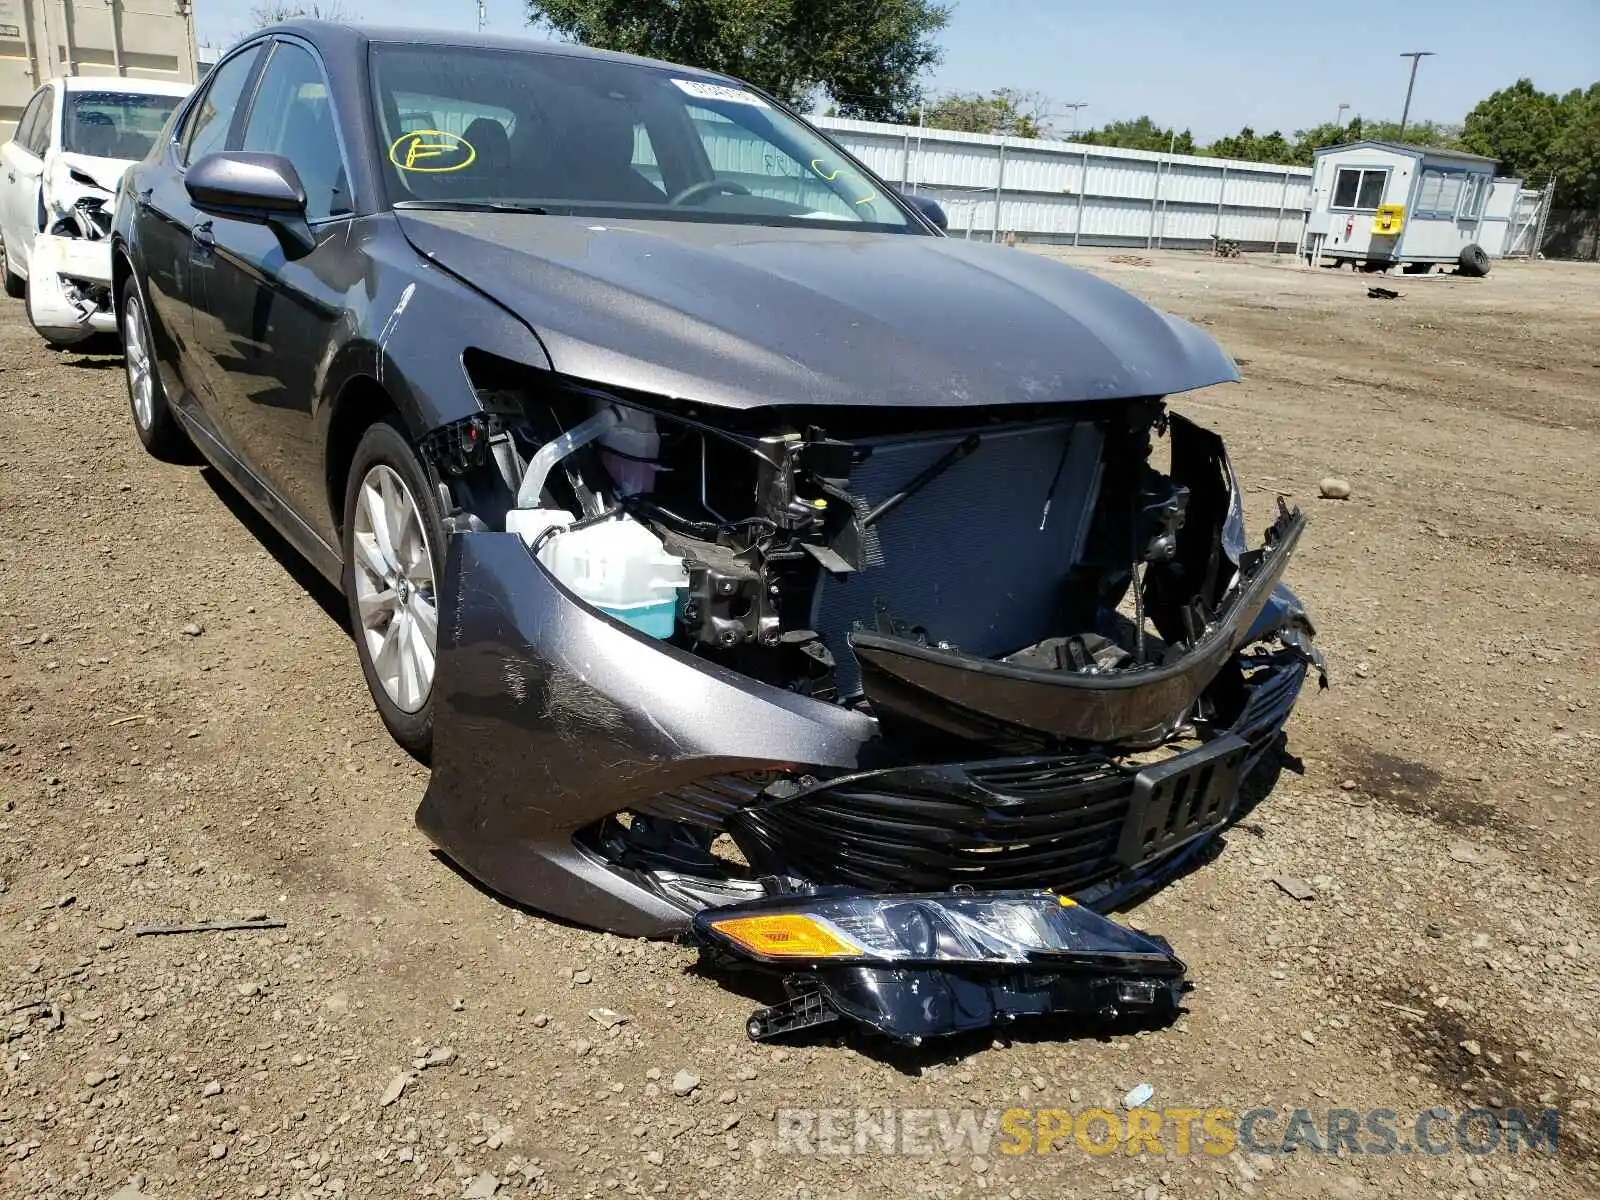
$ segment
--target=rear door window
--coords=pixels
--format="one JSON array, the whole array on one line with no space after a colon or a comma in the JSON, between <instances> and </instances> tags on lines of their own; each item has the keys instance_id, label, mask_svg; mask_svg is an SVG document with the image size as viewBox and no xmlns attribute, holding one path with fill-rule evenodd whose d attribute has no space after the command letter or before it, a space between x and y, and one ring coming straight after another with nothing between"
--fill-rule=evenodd
<instances>
[{"instance_id":1,"label":"rear door window","mask_svg":"<svg viewBox=\"0 0 1600 1200\"><path fill-rule=\"evenodd\" d=\"M227 60L214 69L208 79L205 92L189 115L183 163L187 166L210 153L226 149L229 132L261 49L258 45Z\"/></svg>"}]
</instances>

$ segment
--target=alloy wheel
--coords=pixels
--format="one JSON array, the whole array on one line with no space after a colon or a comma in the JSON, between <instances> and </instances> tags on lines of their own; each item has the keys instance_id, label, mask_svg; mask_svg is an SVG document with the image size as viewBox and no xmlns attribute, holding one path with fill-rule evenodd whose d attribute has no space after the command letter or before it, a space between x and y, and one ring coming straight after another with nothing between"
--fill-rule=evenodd
<instances>
[{"instance_id":1,"label":"alloy wheel","mask_svg":"<svg viewBox=\"0 0 1600 1200\"><path fill-rule=\"evenodd\" d=\"M364 475L358 491L353 533L353 576L360 627L374 672L392 703L407 714L417 712L428 702L435 669L437 614L433 561L423 518L414 496L398 472L379 462Z\"/></svg>"},{"instance_id":2,"label":"alloy wheel","mask_svg":"<svg viewBox=\"0 0 1600 1200\"><path fill-rule=\"evenodd\" d=\"M151 431L154 415L154 391L153 366L142 306L135 290L131 286L124 308L124 352L129 391L135 418L140 430Z\"/></svg>"}]
</instances>

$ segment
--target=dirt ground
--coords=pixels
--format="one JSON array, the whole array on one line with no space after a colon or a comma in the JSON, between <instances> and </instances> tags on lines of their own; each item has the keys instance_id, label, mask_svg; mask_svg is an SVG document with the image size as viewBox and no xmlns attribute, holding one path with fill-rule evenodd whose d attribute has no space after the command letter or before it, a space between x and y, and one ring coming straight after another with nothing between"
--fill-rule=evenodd
<instances>
[{"instance_id":1,"label":"dirt ground","mask_svg":"<svg viewBox=\"0 0 1600 1200\"><path fill-rule=\"evenodd\" d=\"M568 1196L992 1196L1577 1197L1600 1188L1600 894L1600 268L1499 263L1488 280L1400 278L1400 300L1367 299L1368 278L1259 259L1089 252L1061 255L1209 328L1241 361L1244 383L1180 398L1174 407L1224 431L1259 534L1280 494L1313 518L1290 577L1318 623L1334 686L1302 698L1287 744L1299 761L1211 861L1128 917L1171 938L1198 985L1172 1028L1106 1037L1029 1032L892 1053L866 1042L758 1049L743 1034L751 999L694 972L692 951L565 928L486 895L434 855L411 821L426 776L386 739L337 614L341 603L207 471L153 462L133 437L119 359L46 350L14 301L0 302L0 1078L0 1195L11 1197ZM1285 1154L1087 1154L1069 1139L1049 1155L955 1145L925 1156L799 1154L778 1140L778 1109L1111 1109L1143 1082L1155 1107L1394 1110L1404 1140L1416 1113L1481 1105L1560 1109L1558 1154ZM136 938L135 925L265 913L288 923L270 931ZM1295 875L1316 894L1297 902L1268 879ZM1317 498L1325 475L1350 481L1348 501ZM609 1030L588 1014L601 1007L627 1018ZM673 1094L679 1071L700 1077L689 1096Z\"/></svg>"}]
</instances>

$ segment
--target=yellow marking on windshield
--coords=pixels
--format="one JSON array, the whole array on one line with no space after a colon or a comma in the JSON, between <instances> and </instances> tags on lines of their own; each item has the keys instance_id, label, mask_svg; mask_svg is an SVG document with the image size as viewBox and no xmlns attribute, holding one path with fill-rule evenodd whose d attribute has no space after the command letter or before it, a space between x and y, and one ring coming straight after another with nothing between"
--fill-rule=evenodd
<instances>
[{"instance_id":1,"label":"yellow marking on windshield","mask_svg":"<svg viewBox=\"0 0 1600 1200\"><path fill-rule=\"evenodd\" d=\"M425 173L441 173L459 170L469 166L476 158L475 148L461 136L447 131L423 129L406 133L392 143L388 152L391 162L402 170Z\"/></svg>"},{"instance_id":2,"label":"yellow marking on windshield","mask_svg":"<svg viewBox=\"0 0 1600 1200\"><path fill-rule=\"evenodd\" d=\"M811 169L822 179L827 182L832 182L838 179L843 170L839 168L835 168L831 173L824 172L821 159L813 159L810 164Z\"/></svg>"}]
</instances>

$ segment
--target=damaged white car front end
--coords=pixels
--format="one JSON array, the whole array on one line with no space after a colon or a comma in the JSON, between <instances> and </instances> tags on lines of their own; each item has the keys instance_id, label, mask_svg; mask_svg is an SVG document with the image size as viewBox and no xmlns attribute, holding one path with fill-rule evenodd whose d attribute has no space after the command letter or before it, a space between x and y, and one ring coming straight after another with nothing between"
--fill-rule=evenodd
<instances>
[{"instance_id":1,"label":"damaged white car front end","mask_svg":"<svg viewBox=\"0 0 1600 1200\"><path fill-rule=\"evenodd\" d=\"M48 341L57 345L73 345L99 333L116 333L117 326L112 289L112 264L110 234L117 183L128 162L57 151L47 159L42 184L43 231L36 236L29 258L27 307L31 324Z\"/></svg>"}]
</instances>

